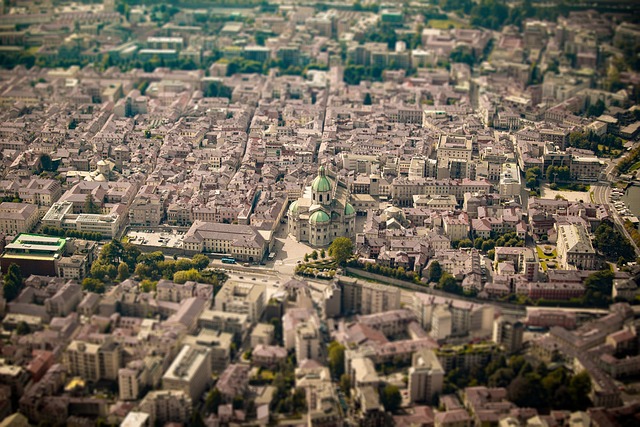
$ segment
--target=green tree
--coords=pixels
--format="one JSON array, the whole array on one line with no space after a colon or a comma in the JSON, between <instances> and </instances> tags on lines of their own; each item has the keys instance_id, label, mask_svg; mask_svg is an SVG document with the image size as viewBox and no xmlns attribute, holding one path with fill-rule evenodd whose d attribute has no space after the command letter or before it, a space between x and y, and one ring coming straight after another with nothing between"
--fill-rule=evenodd
<instances>
[{"instance_id":1,"label":"green tree","mask_svg":"<svg viewBox=\"0 0 640 427\"><path fill-rule=\"evenodd\" d=\"M351 379L349 375L345 373L340 378L340 388L345 395L345 396L349 397L350 396L351 386Z\"/></svg>"},{"instance_id":2,"label":"green tree","mask_svg":"<svg viewBox=\"0 0 640 427\"><path fill-rule=\"evenodd\" d=\"M40 162L41 168L44 171L51 172L55 172L57 169L58 165L57 163L52 161L52 159L50 155L45 153L42 153L39 158Z\"/></svg>"},{"instance_id":3,"label":"green tree","mask_svg":"<svg viewBox=\"0 0 640 427\"><path fill-rule=\"evenodd\" d=\"M129 268L127 264L123 262L121 262L118 267L118 280L122 281L126 279L130 276L130 273Z\"/></svg>"},{"instance_id":4,"label":"green tree","mask_svg":"<svg viewBox=\"0 0 640 427\"><path fill-rule=\"evenodd\" d=\"M192 263L197 270L203 270L208 267L210 261L208 257L202 254L195 254L192 259Z\"/></svg>"},{"instance_id":5,"label":"green tree","mask_svg":"<svg viewBox=\"0 0 640 427\"><path fill-rule=\"evenodd\" d=\"M101 210L99 205L95 203L95 202L91 194L87 194L85 199L83 213L90 214L96 214L100 213Z\"/></svg>"},{"instance_id":6,"label":"green tree","mask_svg":"<svg viewBox=\"0 0 640 427\"><path fill-rule=\"evenodd\" d=\"M7 272L4 276L4 280L3 289L4 298L9 302L15 299L20 293L23 285L21 269L16 263L12 263L7 270Z\"/></svg>"},{"instance_id":7,"label":"green tree","mask_svg":"<svg viewBox=\"0 0 640 427\"><path fill-rule=\"evenodd\" d=\"M363 104L364 105L372 105L372 100L371 96L369 92L367 92L364 97Z\"/></svg>"},{"instance_id":8,"label":"green tree","mask_svg":"<svg viewBox=\"0 0 640 427\"><path fill-rule=\"evenodd\" d=\"M461 295L463 292L463 288L459 285L457 280L453 276L448 273L444 273L440 279L438 283L439 283L439 288L446 292Z\"/></svg>"},{"instance_id":9,"label":"green tree","mask_svg":"<svg viewBox=\"0 0 640 427\"><path fill-rule=\"evenodd\" d=\"M311 258L314 260L317 260L318 258L318 253L315 249L311 254Z\"/></svg>"},{"instance_id":10,"label":"green tree","mask_svg":"<svg viewBox=\"0 0 640 427\"><path fill-rule=\"evenodd\" d=\"M443 272L440 263L436 260L435 260L430 263L428 270L428 280L431 282L439 282L442 276Z\"/></svg>"},{"instance_id":11,"label":"green tree","mask_svg":"<svg viewBox=\"0 0 640 427\"><path fill-rule=\"evenodd\" d=\"M609 270L602 270L591 274L586 279L584 283L586 291L583 298L585 305L591 306L604 307L608 305L611 301L614 273Z\"/></svg>"},{"instance_id":12,"label":"green tree","mask_svg":"<svg viewBox=\"0 0 640 427\"><path fill-rule=\"evenodd\" d=\"M20 321L16 326L16 333L21 336L31 333L31 330L28 324L24 321Z\"/></svg>"},{"instance_id":13,"label":"green tree","mask_svg":"<svg viewBox=\"0 0 640 427\"><path fill-rule=\"evenodd\" d=\"M344 357L345 347L336 341L332 341L328 347L328 351L329 367L333 377L337 379L341 377L344 373L345 355Z\"/></svg>"},{"instance_id":14,"label":"green tree","mask_svg":"<svg viewBox=\"0 0 640 427\"><path fill-rule=\"evenodd\" d=\"M353 244L350 238L344 237L338 237L333 241L329 247L329 255L340 265L344 266L347 260L353 256Z\"/></svg>"},{"instance_id":15,"label":"green tree","mask_svg":"<svg viewBox=\"0 0 640 427\"><path fill-rule=\"evenodd\" d=\"M321 248L320 254L320 258L324 259L325 257L326 259L326 252L324 248L322 250Z\"/></svg>"},{"instance_id":16,"label":"green tree","mask_svg":"<svg viewBox=\"0 0 640 427\"><path fill-rule=\"evenodd\" d=\"M177 271L173 276L173 281L178 284L183 284L188 281L202 282L203 278L199 271L193 268L188 270Z\"/></svg>"},{"instance_id":17,"label":"green tree","mask_svg":"<svg viewBox=\"0 0 640 427\"><path fill-rule=\"evenodd\" d=\"M466 238L467 239L463 239L458 242L458 248L468 248L473 247L473 243L470 239Z\"/></svg>"},{"instance_id":18,"label":"green tree","mask_svg":"<svg viewBox=\"0 0 640 427\"><path fill-rule=\"evenodd\" d=\"M382 391L381 396L381 401L386 411L391 412L395 412L400 406L402 399L399 388L395 385L387 384Z\"/></svg>"},{"instance_id":19,"label":"green tree","mask_svg":"<svg viewBox=\"0 0 640 427\"><path fill-rule=\"evenodd\" d=\"M87 277L83 279L81 283L82 289L88 292L92 292L100 294L105 292L105 288L104 284L100 279Z\"/></svg>"},{"instance_id":20,"label":"green tree","mask_svg":"<svg viewBox=\"0 0 640 427\"><path fill-rule=\"evenodd\" d=\"M213 413L217 413L219 405L222 403L222 397L220 391L215 387L208 392L205 402L205 406L208 412Z\"/></svg>"}]
</instances>

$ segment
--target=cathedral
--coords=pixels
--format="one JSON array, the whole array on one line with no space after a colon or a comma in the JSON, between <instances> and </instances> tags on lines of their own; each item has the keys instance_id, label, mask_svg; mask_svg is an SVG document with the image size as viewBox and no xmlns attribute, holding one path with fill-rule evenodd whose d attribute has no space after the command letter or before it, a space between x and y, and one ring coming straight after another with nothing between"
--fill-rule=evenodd
<instances>
[{"instance_id":1,"label":"cathedral","mask_svg":"<svg viewBox=\"0 0 640 427\"><path fill-rule=\"evenodd\" d=\"M350 195L345 185L337 180L333 182L327 177L324 165L318 169L318 174L310 186L306 188L302 197L292 202L288 211L288 231L298 242L307 242L313 246L327 246L337 237L355 238L355 222L356 212L353 206L349 203Z\"/></svg>"}]
</instances>

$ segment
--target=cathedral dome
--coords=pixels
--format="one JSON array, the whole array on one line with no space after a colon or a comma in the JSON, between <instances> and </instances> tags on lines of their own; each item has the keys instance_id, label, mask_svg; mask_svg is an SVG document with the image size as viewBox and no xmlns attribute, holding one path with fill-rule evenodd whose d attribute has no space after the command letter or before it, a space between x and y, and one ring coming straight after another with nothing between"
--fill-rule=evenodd
<instances>
[{"instance_id":1,"label":"cathedral dome","mask_svg":"<svg viewBox=\"0 0 640 427\"><path fill-rule=\"evenodd\" d=\"M312 224L317 224L328 223L330 222L330 218L328 214L321 210L319 210L315 212L310 216L309 221Z\"/></svg>"},{"instance_id":2,"label":"cathedral dome","mask_svg":"<svg viewBox=\"0 0 640 427\"><path fill-rule=\"evenodd\" d=\"M291 203L288 210L289 214L297 214L298 210L298 201L296 200Z\"/></svg>"},{"instance_id":3,"label":"cathedral dome","mask_svg":"<svg viewBox=\"0 0 640 427\"><path fill-rule=\"evenodd\" d=\"M347 216L352 215L356 213L354 208L350 203L346 203L344 211L344 214Z\"/></svg>"},{"instance_id":4,"label":"cathedral dome","mask_svg":"<svg viewBox=\"0 0 640 427\"><path fill-rule=\"evenodd\" d=\"M329 192L331 189L331 184L329 180L326 176L324 166L321 166L318 171L318 176L313 180L312 185L312 191L317 192Z\"/></svg>"}]
</instances>

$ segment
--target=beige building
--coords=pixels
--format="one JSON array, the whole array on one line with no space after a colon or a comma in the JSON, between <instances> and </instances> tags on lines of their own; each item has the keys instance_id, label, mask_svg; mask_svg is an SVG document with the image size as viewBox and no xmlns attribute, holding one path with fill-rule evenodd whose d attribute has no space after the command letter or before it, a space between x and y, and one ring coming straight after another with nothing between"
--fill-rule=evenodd
<instances>
[{"instance_id":1,"label":"beige building","mask_svg":"<svg viewBox=\"0 0 640 427\"><path fill-rule=\"evenodd\" d=\"M370 314L400 309L400 304L401 293L399 288L370 282L365 282L349 278L343 277L338 281L342 288L342 312L347 313Z\"/></svg>"},{"instance_id":2,"label":"beige building","mask_svg":"<svg viewBox=\"0 0 640 427\"><path fill-rule=\"evenodd\" d=\"M210 382L211 376L211 368L210 353L208 349L200 348L196 348L189 345L184 345L181 350L162 378L162 385L164 390L179 390L184 392L193 400L198 400L204 392Z\"/></svg>"},{"instance_id":3,"label":"beige building","mask_svg":"<svg viewBox=\"0 0 640 427\"><path fill-rule=\"evenodd\" d=\"M170 422L181 423L187 423L190 419L192 408L192 400L187 393L181 390L162 390L160 391L152 391L147 394L140 404L140 411L149 414L150 418L150 425L163 425Z\"/></svg>"},{"instance_id":4,"label":"beige building","mask_svg":"<svg viewBox=\"0 0 640 427\"><path fill-rule=\"evenodd\" d=\"M437 179L450 178L472 178L471 170L471 166L473 143L472 137L461 135L441 135L437 145Z\"/></svg>"},{"instance_id":5,"label":"beige building","mask_svg":"<svg viewBox=\"0 0 640 427\"><path fill-rule=\"evenodd\" d=\"M118 380L118 372L122 364L122 351L118 343L108 340L102 344L96 344L75 340L70 343L65 352L64 357L64 362L70 375L78 376L88 381L98 381L102 379L113 380Z\"/></svg>"},{"instance_id":6,"label":"beige building","mask_svg":"<svg viewBox=\"0 0 640 427\"><path fill-rule=\"evenodd\" d=\"M183 248L187 251L195 253L206 252L211 252L230 255L236 259L249 262L260 261L265 255L268 249L268 243L262 236L257 229L251 226L195 221L185 235L183 242Z\"/></svg>"},{"instance_id":7,"label":"beige building","mask_svg":"<svg viewBox=\"0 0 640 427\"><path fill-rule=\"evenodd\" d=\"M8 235L17 235L23 233L29 233L39 220L39 211L37 206L32 204L22 203L2 202L4 203L0 203L0 233Z\"/></svg>"},{"instance_id":8,"label":"beige building","mask_svg":"<svg viewBox=\"0 0 640 427\"><path fill-rule=\"evenodd\" d=\"M40 207L48 208L59 199L62 193L62 188L59 181L55 179L47 179L33 178L21 188L18 192L20 199L27 203L35 204Z\"/></svg>"},{"instance_id":9,"label":"beige building","mask_svg":"<svg viewBox=\"0 0 640 427\"><path fill-rule=\"evenodd\" d=\"M556 225L557 231L557 251L558 257L563 268L568 269L576 268L583 270L595 270L597 266L596 252L593 246L588 233L584 226L580 224L564 224L560 225Z\"/></svg>"},{"instance_id":10,"label":"beige building","mask_svg":"<svg viewBox=\"0 0 640 427\"><path fill-rule=\"evenodd\" d=\"M266 286L258 283L242 283L231 280L227 281L216 295L214 301L216 310L247 315L249 322L254 323L258 322L264 310Z\"/></svg>"},{"instance_id":11,"label":"beige building","mask_svg":"<svg viewBox=\"0 0 640 427\"><path fill-rule=\"evenodd\" d=\"M211 371L219 373L223 371L229 365L231 356L231 345L233 342L233 334L204 328L200 330L197 336L188 336L183 340L183 344L192 346L195 348L209 349L211 365Z\"/></svg>"},{"instance_id":12,"label":"beige building","mask_svg":"<svg viewBox=\"0 0 640 427\"><path fill-rule=\"evenodd\" d=\"M142 187L129 207L129 221L132 226L156 226L160 224L164 216L164 204L162 198L155 193L156 189L156 186L147 185Z\"/></svg>"},{"instance_id":13,"label":"beige building","mask_svg":"<svg viewBox=\"0 0 640 427\"><path fill-rule=\"evenodd\" d=\"M260 344L265 345L269 345L273 342L275 329L274 325L270 324L262 323L258 323L255 327L251 333L251 346L255 347Z\"/></svg>"},{"instance_id":14,"label":"beige building","mask_svg":"<svg viewBox=\"0 0 640 427\"><path fill-rule=\"evenodd\" d=\"M89 214L83 213L79 214L73 213L74 208L72 202L68 201L54 203L42 219L42 224L67 230L74 230L82 232L99 233L108 238L115 237L122 225L126 217L126 205L118 204L113 205L108 213L104 214Z\"/></svg>"},{"instance_id":15,"label":"beige building","mask_svg":"<svg viewBox=\"0 0 640 427\"><path fill-rule=\"evenodd\" d=\"M409 380L408 384L410 401L413 403L420 402L432 403L435 396L442 392L444 377L444 371L438 359L432 350L422 350L413 354L412 365L408 372Z\"/></svg>"},{"instance_id":16,"label":"beige building","mask_svg":"<svg viewBox=\"0 0 640 427\"><path fill-rule=\"evenodd\" d=\"M312 322L304 322L296 325L295 338L295 344L296 360L301 361L308 359L320 361L321 359L321 342L319 330Z\"/></svg>"}]
</instances>

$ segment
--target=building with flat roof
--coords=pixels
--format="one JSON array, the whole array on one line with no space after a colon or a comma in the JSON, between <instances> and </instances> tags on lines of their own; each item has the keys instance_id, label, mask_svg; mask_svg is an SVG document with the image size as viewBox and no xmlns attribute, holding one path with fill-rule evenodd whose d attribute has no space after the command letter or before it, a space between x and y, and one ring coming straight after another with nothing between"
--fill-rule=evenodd
<instances>
[{"instance_id":1,"label":"building with flat roof","mask_svg":"<svg viewBox=\"0 0 640 427\"><path fill-rule=\"evenodd\" d=\"M215 309L220 311L243 314L247 314L249 322L254 323L259 321L264 310L265 302L266 286L258 283L244 283L228 280L215 296Z\"/></svg>"},{"instance_id":2,"label":"building with flat roof","mask_svg":"<svg viewBox=\"0 0 640 427\"><path fill-rule=\"evenodd\" d=\"M188 422L191 416L192 406L192 400L187 393L181 390L161 390L157 391L152 391L147 394L140 404L140 411L149 415L149 425L163 425L170 422L183 423Z\"/></svg>"},{"instance_id":3,"label":"building with flat roof","mask_svg":"<svg viewBox=\"0 0 640 427\"><path fill-rule=\"evenodd\" d=\"M409 378L408 386L409 390L409 395L411 402L424 402L431 403L436 395L439 395L442 391L444 376L444 371L438 359L432 350L422 350L417 352L413 355L412 364L408 374Z\"/></svg>"},{"instance_id":4,"label":"building with flat roof","mask_svg":"<svg viewBox=\"0 0 640 427\"><path fill-rule=\"evenodd\" d=\"M105 214L78 213L73 213L74 207L73 203L69 201L60 201L53 204L42 219L42 224L66 230L74 230L82 232L95 233L99 233L103 236L109 238L115 237L127 216L126 213L126 206L119 204L113 205L109 213Z\"/></svg>"},{"instance_id":5,"label":"building with flat roof","mask_svg":"<svg viewBox=\"0 0 640 427\"><path fill-rule=\"evenodd\" d=\"M14 263L20 267L23 275L27 276L33 274L48 276L56 276L56 262L63 257L67 240L63 238L45 236L29 234L20 234L10 243L5 246L4 252L0 257L0 267L5 273L10 265Z\"/></svg>"},{"instance_id":6,"label":"building with flat roof","mask_svg":"<svg viewBox=\"0 0 640 427\"><path fill-rule=\"evenodd\" d=\"M211 378L211 373L210 350L203 348L197 348L186 344L181 350L162 378L163 389L168 390L179 390L184 392L193 400L198 400L205 390Z\"/></svg>"}]
</instances>

